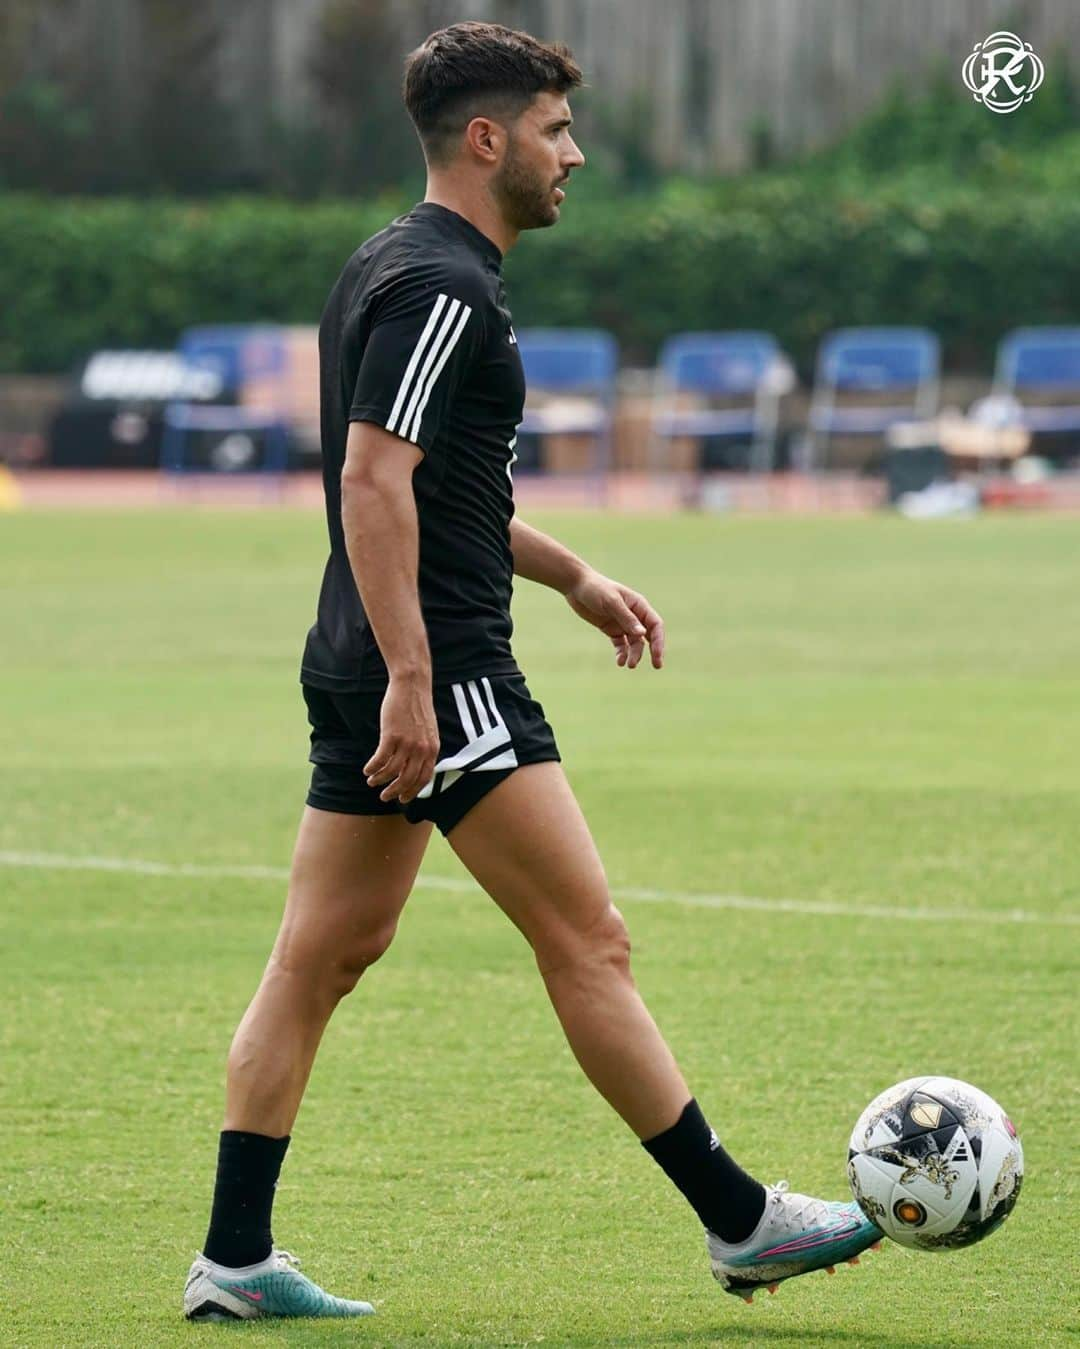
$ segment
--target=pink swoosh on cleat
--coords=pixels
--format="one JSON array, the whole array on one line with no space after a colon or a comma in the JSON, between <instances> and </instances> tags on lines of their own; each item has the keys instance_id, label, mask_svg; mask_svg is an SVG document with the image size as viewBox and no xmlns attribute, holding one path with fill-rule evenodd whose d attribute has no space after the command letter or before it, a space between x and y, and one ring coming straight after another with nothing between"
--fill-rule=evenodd
<instances>
[{"instance_id":1,"label":"pink swoosh on cleat","mask_svg":"<svg viewBox=\"0 0 1080 1349\"><path fill-rule=\"evenodd\" d=\"M260 1292L253 1292L237 1287L232 1287L225 1290L249 1299L257 1303L263 1299L263 1294Z\"/></svg>"},{"instance_id":2,"label":"pink swoosh on cleat","mask_svg":"<svg viewBox=\"0 0 1080 1349\"><path fill-rule=\"evenodd\" d=\"M802 1237L759 1253L756 1258L760 1260L781 1254L797 1252L832 1243L845 1237L858 1230L858 1225L846 1222L834 1228Z\"/></svg>"}]
</instances>

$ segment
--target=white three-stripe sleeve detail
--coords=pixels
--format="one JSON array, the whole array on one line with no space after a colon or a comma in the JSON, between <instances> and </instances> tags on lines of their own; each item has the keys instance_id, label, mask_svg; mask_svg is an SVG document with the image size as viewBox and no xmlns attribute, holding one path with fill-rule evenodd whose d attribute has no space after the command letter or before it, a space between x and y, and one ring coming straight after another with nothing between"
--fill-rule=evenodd
<instances>
[{"instance_id":1,"label":"white three-stripe sleeve detail","mask_svg":"<svg viewBox=\"0 0 1080 1349\"><path fill-rule=\"evenodd\" d=\"M386 424L386 430L396 431L398 418L410 389L416 369L422 357L430 337L449 298L440 292L436 299L430 315L419 339L413 349L394 402L390 416Z\"/></svg>"},{"instance_id":2,"label":"white three-stripe sleeve detail","mask_svg":"<svg viewBox=\"0 0 1080 1349\"><path fill-rule=\"evenodd\" d=\"M501 715L498 710L494 699L493 692L489 679L486 677L482 677L481 682L485 692L487 700L495 725L505 728L505 724Z\"/></svg>"},{"instance_id":3,"label":"white three-stripe sleeve detail","mask_svg":"<svg viewBox=\"0 0 1080 1349\"><path fill-rule=\"evenodd\" d=\"M416 442L418 438L423 415L435 384L450 355L457 343L472 312L472 308L466 305L448 342L428 378L411 430L407 437Z\"/></svg>"},{"instance_id":4,"label":"white three-stripe sleeve detail","mask_svg":"<svg viewBox=\"0 0 1080 1349\"><path fill-rule=\"evenodd\" d=\"M414 419L414 413L423 391L427 377L438 357L453 326L455 318L462 306L461 300L448 298L448 304L433 338L425 351L421 367L413 380L409 390L407 402L398 427L398 434L405 438L415 441L416 437L410 429Z\"/></svg>"},{"instance_id":5,"label":"white three-stripe sleeve detail","mask_svg":"<svg viewBox=\"0 0 1080 1349\"><path fill-rule=\"evenodd\" d=\"M478 738L462 684L453 684L452 689L459 716L468 742L474 741Z\"/></svg>"},{"instance_id":6,"label":"white three-stripe sleeve detail","mask_svg":"<svg viewBox=\"0 0 1080 1349\"><path fill-rule=\"evenodd\" d=\"M475 681L470 681L467 687L472 698L482 730L486 732L493 729L488 713Z\"/></svg>"}]
</instances>

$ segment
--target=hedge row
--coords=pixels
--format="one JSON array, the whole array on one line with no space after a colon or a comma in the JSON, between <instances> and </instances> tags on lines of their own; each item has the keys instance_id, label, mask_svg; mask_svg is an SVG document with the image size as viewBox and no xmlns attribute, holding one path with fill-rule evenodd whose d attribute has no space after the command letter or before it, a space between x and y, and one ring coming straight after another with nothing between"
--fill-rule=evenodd
<instances>
[{"instance_id":1,"label":"hedge row","mask_svg":"<svg viewBox=\"0 0 1080 1349\"><path fill-rule=\"evenodd\" d=\"M753 327L772 330L806 370L822 332L844 324L919 323L939 332L953 367L985 367L1000 334L1017 324L1080 322L1080 202L1075 195L990 194L965 187L913 200L911 193L834 194L799 183L762 180L726 188L670 187L656 197L570 197L560 226L525 237L506 263L508 290L517 324L597 325L614 330L630 359L649 360L666 334L685 329ZM90 349L103 346L171 346L181 328L196 322L255 321L316 322L329 287L353 248L405 205L399 201L302 205L252 198L199 204L165 201L66 199L0 195L0 370L62 371Z\"/></svg>"}]
</instances>

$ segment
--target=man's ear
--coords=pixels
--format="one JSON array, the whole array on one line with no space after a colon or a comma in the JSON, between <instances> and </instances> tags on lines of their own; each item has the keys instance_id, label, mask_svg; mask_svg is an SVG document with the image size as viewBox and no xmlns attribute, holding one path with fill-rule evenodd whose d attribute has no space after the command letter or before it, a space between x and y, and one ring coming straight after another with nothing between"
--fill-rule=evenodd
<instances>
[{"instance_id":1,"label":"man's ear","mask_svg":"<svg viewBox=\"0 0 1080 1349\"><path fill-rule=\"evenodd\" d=\"M475 157L486 163L496 163L506 142L506 132L500 124L488 118L479 116L471 119L465 130L465 145Z\"/></svg>"}]
</instances>

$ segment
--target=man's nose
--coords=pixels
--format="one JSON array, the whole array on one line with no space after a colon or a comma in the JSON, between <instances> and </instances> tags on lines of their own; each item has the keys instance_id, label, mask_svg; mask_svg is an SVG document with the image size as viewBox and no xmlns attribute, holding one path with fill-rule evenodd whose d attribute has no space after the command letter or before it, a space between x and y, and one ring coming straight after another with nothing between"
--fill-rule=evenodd
<instances>
[{"instance_id":1,"label":"man's nose","mask_svg":"<svg viewBox=\"0 0 1080 1349\"><path fill-rule=\"evenodd\" d=\"M582 167L585 162L585 158L582 152L575 142L571 138L570 143L570 154L564 158L564 162L568 168L573 167Z\"/></svg>"}]
</instances>

